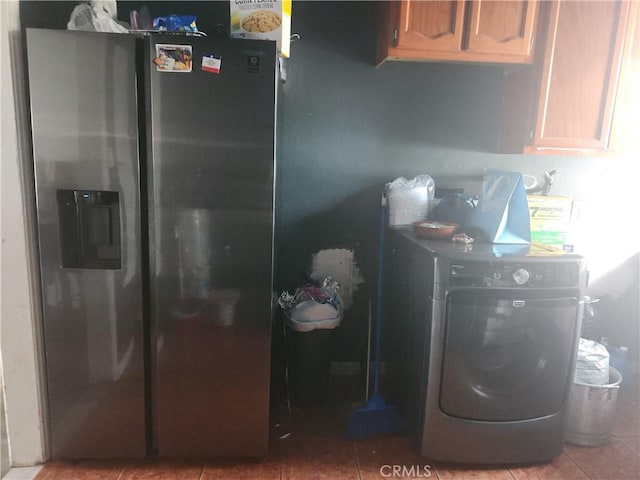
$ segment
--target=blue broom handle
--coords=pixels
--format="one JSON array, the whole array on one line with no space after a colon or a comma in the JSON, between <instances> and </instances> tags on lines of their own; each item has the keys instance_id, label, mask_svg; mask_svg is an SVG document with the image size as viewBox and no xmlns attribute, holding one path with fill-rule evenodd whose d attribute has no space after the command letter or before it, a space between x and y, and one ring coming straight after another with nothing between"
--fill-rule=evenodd
<instances>
[{"instance_id":1,"label":"blue broom handle","mask_svg":"<svg viewBox=\"0 0 640 480\"><path fill-rule=\"evenodd\" d=\"M382 193L381 202L381 210L379 240L378 265L378 272L376 308L376 334L375 338L374 381L374 394L379 394L379 368L381 349L382 304L383 275L384 253L385 234L386 224L386 209L387 203L385 195Z\"/></svg>"}]
</instances>

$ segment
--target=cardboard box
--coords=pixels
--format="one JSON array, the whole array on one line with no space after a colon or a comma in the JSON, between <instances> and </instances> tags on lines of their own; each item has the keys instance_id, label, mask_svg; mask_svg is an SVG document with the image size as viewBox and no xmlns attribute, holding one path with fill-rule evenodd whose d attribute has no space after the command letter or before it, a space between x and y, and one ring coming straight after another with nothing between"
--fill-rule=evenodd
<instances>
[{"instance_id":1,"label":"cardboard box","mask_svg":"<svg viewBox=\"0 0 640 480\"><path fill-rule=\"evenodd\" d=\"M565 196L550 196L528 195L527 198L529 206L531 234L531 242L554 246L562 249L566 251L572 251L574 247L567 242L571 227L573 198Z\"/></svg>"},{"instance_id":2,"label":"cardboard box","mask_svg":"<svg viewBox=\"0 0 640 480\"><path fill-rule=\"evenodd\" d=\"M265 40L275 40L281 56L288 58L290 53L291 19L292 0L279 0L275 1L263 0L230 0L230 38L239 38Z\"/></svg>"}]
</instances>

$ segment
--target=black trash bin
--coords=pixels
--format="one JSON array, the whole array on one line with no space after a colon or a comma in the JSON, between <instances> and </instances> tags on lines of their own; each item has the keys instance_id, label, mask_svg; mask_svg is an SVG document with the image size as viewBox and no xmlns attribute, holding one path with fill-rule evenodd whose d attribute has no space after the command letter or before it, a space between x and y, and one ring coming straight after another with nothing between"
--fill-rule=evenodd
<instances>
[{"instance_id":1,"label":"black trash bin","mask_svg":"<svg viewBox=\"0 0 640 480\"><path fill-rule=\"evenodd\" d=\"M326 402L328 394L331 362L332 346L335 330L339 326L341 319L341 312L330 304L304 305L305 301L286 313L287 322L288 376L289 395L292 403L297 406L307 406L320 405ZM310 308L316 308L315 315L307 315Z\"/></svg>"}]
</instances>

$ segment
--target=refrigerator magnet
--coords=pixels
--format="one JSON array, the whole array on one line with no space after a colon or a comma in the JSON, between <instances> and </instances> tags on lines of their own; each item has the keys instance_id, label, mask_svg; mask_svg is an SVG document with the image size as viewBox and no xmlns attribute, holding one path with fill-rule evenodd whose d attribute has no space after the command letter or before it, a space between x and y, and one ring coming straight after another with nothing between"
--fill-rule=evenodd
<instances>
[{"instance_id":1,"label":"refrigerator magnet","mask_svg":"<svg viewBox=\"0 0 640 480\"><path fill-rule=\"evenodd\" d=\"M202 70L208 72L218 74L220 73L221 65L221 55L209 54L202 57Z\"/></svg>"},{"instance_id":2,"label":"refrigerator magnet","mask_svg":"<svg viewBox=\"0 0 640 480\"><path fill-rule=\"evenodd\" d=\"M155 44L156 56L153 60L157 67L157 71L164 72L172 72L187 73L192 71L192 45L183 45Z\"/></svg>"}]
</instances>

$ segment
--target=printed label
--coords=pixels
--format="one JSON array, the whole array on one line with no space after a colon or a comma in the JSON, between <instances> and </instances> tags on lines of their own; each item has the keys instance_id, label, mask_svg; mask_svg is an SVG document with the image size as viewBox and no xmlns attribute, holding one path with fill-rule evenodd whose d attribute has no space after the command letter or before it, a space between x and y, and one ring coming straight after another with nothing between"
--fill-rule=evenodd
<instances>
[{"instance_id":1,"label":"printed label","mask_svg":"<svg viewBox=\"0 0 640 480\"><path fill-rule=\"evenodd\" d=\"M216 55L212 54L202 56L202 70L208 72L218 74L220 73L221 65L221 56Z\"/></svg>"},{"instance_id":2,"label":"printed label","mask_svg":"<svg viewBox=\"0 0 640 480\"><path fill-rule=\"evenodd\" d=\"M260 73L260 57L256 55L249 55L247 58L247 68L249 73Z\"/></svg>"}]
</instances>

